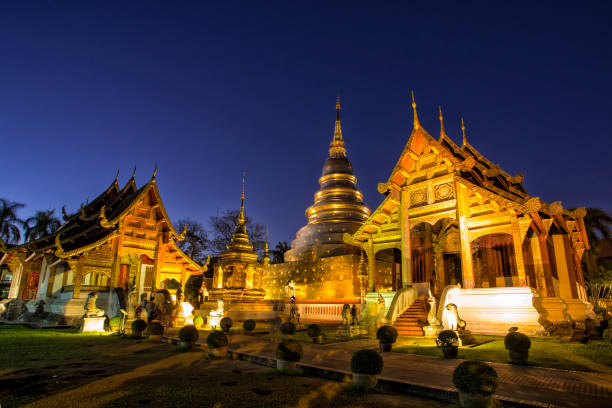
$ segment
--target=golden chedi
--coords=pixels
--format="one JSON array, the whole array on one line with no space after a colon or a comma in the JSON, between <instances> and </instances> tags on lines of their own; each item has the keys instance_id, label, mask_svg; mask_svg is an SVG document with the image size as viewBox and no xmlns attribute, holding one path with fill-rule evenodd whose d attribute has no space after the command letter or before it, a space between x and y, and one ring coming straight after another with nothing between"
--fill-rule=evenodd
<instances>
[{"instance_id":1,"label":"golden chedi","mask_svg":"<svg viewBox=\"0 0 612 408\"><path fill-rule=\"evenodd\" d=\"M330 257L359 252L355 247L347 246L343 241L343 233L354 234L371 213L363 201L363 195L357 188L357 179L354 174L352 165L347 156L345 145L342 134L340 119L340 103L338 98L336 105L336 117L334 133L329 150L329 156L324 163L321 176L319 180L320 188L314 195L314 203L305 211L309 223L297 232L295 240L291 244L291 249L285 253L285 262L291 262L311 258Z\"/></svg>"}]
</instances>

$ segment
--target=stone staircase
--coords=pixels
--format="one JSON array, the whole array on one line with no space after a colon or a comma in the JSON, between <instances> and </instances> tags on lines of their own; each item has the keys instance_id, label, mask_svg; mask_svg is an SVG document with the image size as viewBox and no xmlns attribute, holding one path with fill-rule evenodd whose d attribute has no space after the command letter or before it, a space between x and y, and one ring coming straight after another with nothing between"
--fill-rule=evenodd
<instances>
[{"instance_id":1,"label":"stone staircase","mask_svg":"<svg viewBox=\"0 0 612 408\"><path fill-rule=\"evenodd\" d=\"M15 321L26 311L25 304L27 302L19 298L17 298L12 300L8 303L7 310L5 314L5 319L9 321Z\"/></svg>"},{"instance_id":2,"label":"stone staircase","mask_svg":"<svg viewBox=\"0 0 612 408\"><path fill-rule=\"evenodd\" d=\"M400 336L423 336L424 334L422 326L427 324L427 305L425 297L420 297L415 300L409 308L397 318L393 325Z\"/></svg>"}]
</instances>

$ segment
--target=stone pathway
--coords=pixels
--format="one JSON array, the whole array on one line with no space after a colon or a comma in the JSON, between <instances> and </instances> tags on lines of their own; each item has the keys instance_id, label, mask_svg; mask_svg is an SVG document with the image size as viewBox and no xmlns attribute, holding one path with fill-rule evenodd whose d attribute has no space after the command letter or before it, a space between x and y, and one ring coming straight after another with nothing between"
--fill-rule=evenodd
<instances>
[{"instance_id":1,"label":"stone pathway","mask_svg":"<svg viewBox=\"0 0 612 408\"><path fill-rule=\"evenodd\" d=\"M583 408L610 406L612 395L612 375L606 374L533 367L526 367L500 363L490 363L497 371L500 381L496 396L504 405L525 406ZM449 359L392 352L383 354L385 366L379 380L407 392L446 400L455 399L456 391L452 382L452 374L456 366L464 360L456 359ZM376 341L366 340L356 340L347 342L323 345L303 343L304 355L299 365L342 375L350 375L350 360L353 353L360 349L367 348L376 349L378 345ZM265 359L269 363L275 360L275 344L248 336L233 333L229 349L242 358L254 358ZM205 344L206 334L202 333L199 343Z\"/></svg>"}]
</instances>

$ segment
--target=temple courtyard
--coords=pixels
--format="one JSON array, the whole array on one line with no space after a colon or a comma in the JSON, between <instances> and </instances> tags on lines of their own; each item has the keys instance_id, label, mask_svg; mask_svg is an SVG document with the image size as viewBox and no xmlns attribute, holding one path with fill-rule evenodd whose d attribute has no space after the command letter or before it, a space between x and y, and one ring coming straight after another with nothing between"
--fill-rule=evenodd
<instances>
[{"instance_id":1,"label":"temple courtyard","mask_svg":"<svg viewBox=\"0 0 612 408\"><path fill-rule=\"evenodd\" d=\"M505 406L590 407L605 406L612 395L612 362L609 344L597 340L585 345L545 338L535 339L528 366L507 365L507 353L500 352L498 345L504 339L492 336L477 336L477 347L460 347L459 359L442 359L438 350L422 338L400 337L392 352L383 354L385 365L376 389L369 393L358 392L350 383L350 357L358 349L378 347L377 342L364 336L339 337L331 326L326 327L326 344L314 344L296 334L304 349L304 356L298 364L299 374L285 376L274 370L276 345L267 336L265 327L248 336L239 330L232 332L228 358L210 359L205 341L208 333L202 329L195 352L180 352L176 345L176 330L169 330L162 342L145 339L138 340L114 335L81 334L72 329L34 329L18 325L0 325L0 401L3 407L21 406L34 407L196 406L211 407L314 407L329 406L350 407L399 406L422 407L455 407L456 393L452 383L452 371L464 358L491 361L501 380L495 398Z\"/></svg>"}]
</instances>

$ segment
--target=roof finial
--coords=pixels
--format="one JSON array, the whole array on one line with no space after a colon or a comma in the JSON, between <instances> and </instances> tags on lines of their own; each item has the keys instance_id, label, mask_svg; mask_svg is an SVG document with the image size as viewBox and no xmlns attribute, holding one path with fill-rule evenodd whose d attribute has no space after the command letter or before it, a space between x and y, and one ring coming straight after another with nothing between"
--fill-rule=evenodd
<instances>
[{"instance_id":1,"label":"roof finial","mask_svg":"<svg viewBox=\"0 0 612 408\"><path fill-rule=\"evenodd\" d=\"M346 151L342 135L340 117L340 98L337 94L336 111L336 119L334 129L334 134L331 142L329 151L330 157L346 157Z\"/></svg>"},{"instance_id":2,"label":"roof finial","mask_svg":"<svg viewBox=\"0 0 612 408\"><path fill-rule=\"evenodd\" d=\"M440 136L441 138L446 136L443 120L442 109L441 111L441 106L439 106L439 111L440 129Z\"/></svg>"},{"instance_id":3,"label":"roof finial","mask_svg":"<svg viewBox=\"0 0 612 408\"><path fill-rule=\"evenodd\" d=\"M152 180L155 180L157 171L158 170L158 166L156 162L155 164L154 171L152 176Z\"/></svg>"},{"instance_id":4,"label":"roof finial","mask_svg":"<svg viewBox=\"0 0 612 408\"><path fill-rule=\"evenodd\" d=\"M136 170L137 168L135 164L134 168L131 178L134 179L135 179Z\"/></svg>"},{"instance_id":5,"label":"roof finial","mask_svg":"<svg viewBox=\"0 0 612 408\"><path fill-rule=\"evenodd\" d=\"M462 127L463 141L463 145L467 145L467 140L465 128L464 120L463 118L461 119Z\"/></svg>"},{"instance_id":6,"label":"roof finial","mask_svg":"<svg viewBox=\"0 0 612 408\"><path fill-rule=\"evenodd\" d=\"M120 169L118 169L116 175L114 182L116 184L118 183L118 179L120 171Z\"/></svg>"},{"instance_id":7,"label":"roof finial","mask_svg":"<svg viewBox=\"0 0 612 408\"><path fill-rule=\"evenodd\" d=\"M241 200L241 204L239 216L239 223L240 225L244 224L245 220L244 211L245 189L246 173L244 172L243 171L242 178L242 187Z\"/></svg>"},{"instance_id":8,"label":"roof finial","mask_svg":"<svg viewBox=\"0 0 612 408\"><path fill-rule=\"evenodd\" d=\"M420 124L418 119L418 115L417 113L415 100L413 91L411 91L412 99L412 106L414 115L413 124L414 128L416 129L420 128Z\"/></svg>"}]
</instances>

